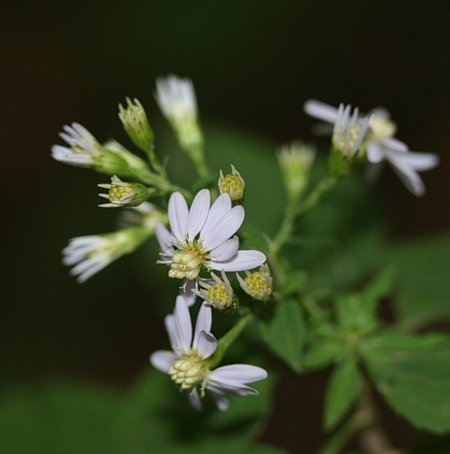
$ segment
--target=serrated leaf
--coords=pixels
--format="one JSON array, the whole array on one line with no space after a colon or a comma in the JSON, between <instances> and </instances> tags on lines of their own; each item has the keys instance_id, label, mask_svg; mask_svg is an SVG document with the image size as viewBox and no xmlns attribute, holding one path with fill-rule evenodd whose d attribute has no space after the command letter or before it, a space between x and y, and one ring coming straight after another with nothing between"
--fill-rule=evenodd
<instances>
[{"instance_id":1,"label":"serrated leaf","mask_svg":"<svg viewBox=\"0 0 450 454\"><path fill-rule=\"evenodd\" d=\"M333 371L329 381L325 396L324 429L331 430L346 414L355 400L359 390L361 378L355 359L351 357L347 357L344 361L337 365Z\"/></svg>"},{"instance_id":2,"label":"serrated leaf","mask_svg":"<svg viewBox=\"0 0 450 454\"><path fill-rule=\"evenodd\" d=\"M450 430L450 341L447 337L440 335L434 335L414 336L391 331L387 331L365 343L362 350L370 375L378 390L393 408L415 426L434 432L440 433Z\"/></svg>"},{"instance_id":3,"label":"serrated leaf","mask_svg":"<svg viewBox=\"0 0 450 454\"><path fill-rule=\"evenodd\" d=\"M301 368L301 358L302 350L305 340L305 326L302 311L298 301L292 300L286 300L278 304L274 311L273 317L269 320L264 321L260 323L262 336L269 348L278 356L282 359L296 372L300 372Z\"/></svg>"}]
</instances>

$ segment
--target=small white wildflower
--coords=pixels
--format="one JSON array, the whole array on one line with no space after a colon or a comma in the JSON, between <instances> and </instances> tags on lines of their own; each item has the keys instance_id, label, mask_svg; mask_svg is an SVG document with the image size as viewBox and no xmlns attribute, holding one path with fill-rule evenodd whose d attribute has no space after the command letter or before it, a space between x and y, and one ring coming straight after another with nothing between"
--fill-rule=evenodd
<instances>
[{"instance_id":1,"label":"small white wildflower","mask_svg":"<svg viewBox=\"0 0 450 454\"><path fill-rule=\"evenodd\" d=\"M262 252L254 250L239 250L239 238L233 234L240 228L245 216L244 208L240 205L233 208L229 194L221 194L210 207L210 190L203 189L196 194L190 208L182 194L178 192L172 194L169 200L168 214L171 232L166 229L163 224L157 224L156 235L162 250L161 254L164 259L159 263L164 263L170 266L169 277L179 279L196 280L202 268L228 272L252 269L264 263L266 259Z\"/></svg>"},{"instance_id":2,"label":"small white wildflower","mask_svg":"<svg viewBox=\"0 0 450 454\"><path fill-rule=\"evenodd\" d=\"M391 119L388 111L382 108L376 108L369 112L370 117L369 124L369 129L363 144L366 150L366 156L369 163L375 166L383 161L387 161L398 175L406 187L416 196L422 196L425 192L425 187L421 178L418 172L429 170L437 166L439 162L438 156L432 153L410 151L407 145L395 139L396 125ZM316 100L310 100L305 103L304 108L306 113L327 123L336 123L338 115L338 109Z\"/></svg>"},{"instance_id":3,"label":"small white wildflower","mask_svg":"<svg viewBox=\"0 0 450 454\"><path fill-rule=\"evenodd\" d=\"M179 141L183 148L190 149L197 146L203 142L201 131L198 124L197 115L197 103L194 88L191 80L179 78L173 75L163 78L159 78L156 82L156 92L155 96L158 104L163 114L167 119L176 133Z\"/></svg>"},{"instance_id":4,"label":"small white wildflower","mask_svg":"<svg viewBox=\"0 0 450 454\"><path fill-rule=\"evenodd\" d=\"M200 307L195 326L193 330L189 310L183 296L177 296L174 313L165 317L165 325L173 351L160 350L153 353L150 357L151 364L157 369L170 375L171 379L179 386L181 390L187 392L190 403L197 409L201 409L201 399L207 392L214 400L219 409L223 411L228 409L229 403L226 393L244 396L258 394L256 390L247 384L267 378L267 372L260 367L244 364L234 364L219 367L211 371L208 361L217 349L218 341L211 332L212 316L211 307L205 303Z\"/></svg>"},{"instance_id":5,"label":"small white wildflower","mask_svg":"<svg viewBox=\"0 0 450 454\"><path fill-rule=\"evenodd\" d=\"M299 141L296 141L289 145L283 146L277 156L283 179L288 196L293 201L298 200L304 192L309 182L311 168L315 158L316 150L313 146L305 144Z\"/></svg>"},{"instance_id":6,"label":"small white wildflower","mask_svg":"<svg viewBox=\"0 0 450 454\"><path fill-rule=\"evenodd\" d=\"M100 193L99 196L108 200L109 203L99 205L99 207L116 208L126 206L133 206L138 205L148 199L152 191L151 189L140 183L131 183L125 182L115 175L111 179L111 184L98 184L98 187L108 189L108 194Z\"/></svg>"},{"instance_id":7,"label":"small white wildflower","mask_svg":"<svg viewBox=\"0 0 450 454\"><path fill-rule=\"evenodd\" d=\"M273 280L267 263L260 267L258 271L251 273L247 271L244 279L238 274L236 274L239 283L242 289L250 296L255 299L266 302L270 297L272 293L273 289Z\"/></svg>"},{"instance_id":8,"label":"small white wildflower","mask_svg":"<svg viewBox=\"0 0 450 454\"><path fill-rule=\"evenodd\" d=\"M226 310L232 306L233 298L233 290L230 283L224 271L222 270L220 279L215 273L211 272L212 280L207 281L205 280L200 280L199 283L201 289L196 289L192 290L196 295L204 299L210 305L219 310Z\"/></svg>"},{"instance_id":9,"label":"small white wildflower","mask_svg":"<svg viewBox=\"0 0 450 454\"><path fill-rule=\"evenodd\" d=\"M70 271L71 276L77 276L77 282L82 283L122 256L132 252L141 244L145 241L152 232L148 229L137 227L131 227L113 233L98 235L83 236L72 238L67 247L63 249L63 261L64 265L71 266L75 265Z\"/></svg>"},{"instance_id":10,"label":"small white wildflower","mask_svg":"<svg viewBox=\"0 0 450 454\"><path fill-rule=\"evenodd\" d=\"M233 202L238 202L242 200L244 196L245 186L245 182L240 174L233 165L231 165L232 173L224 175L221 169L220 172L220 176L218 182L218 187L221 194L227 193Z\"/></svg>"},{"instance_id":11,"label":"small white wildflower","mask_svg":"<svg viewBox=\"0 0 450 454\"><path fill-rule=\"evenodd\" d=\"M63 125L63 131L58 135L70 146L53 145L51 150L52 156L55 160L76 166L87 167L92 167L95 163L95 159L101 155L101 146L93 135L84 127L78 123L73 123L70 125Z\"/></svg>"}]
</instances>

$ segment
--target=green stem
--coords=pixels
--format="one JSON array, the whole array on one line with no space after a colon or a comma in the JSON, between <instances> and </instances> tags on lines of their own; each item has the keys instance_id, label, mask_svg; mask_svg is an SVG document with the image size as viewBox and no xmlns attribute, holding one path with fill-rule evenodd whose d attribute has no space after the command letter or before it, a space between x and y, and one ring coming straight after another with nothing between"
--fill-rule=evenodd
<instances>
[{"instance_id":1,"label":"green stem","mask_svg":"<svg viewBox=\"0 0 450 454\"><path fill-rule=\"evenodd\" d=\"M168 178L166 170L161 164L158 159L155 153L153 146L152 147L145 150L149 161L151 166L155 172L156 172L164 178L166 179Z\"/></svg>"},{"instance_id":2,"label":"green stem","mask_svg":"<svg viewBox=\"0 0 450 454\"><path fill-rule=\"evenodd\" d=\"M209 367L212 368L219 364L227 350L236 339L248 325L255 317L251 312L241 318L223 337L219 340L217 350L211 358L209 363Z\"/></svg>"},{"instance_id":3,"label":"green stem","mask_svg":"<svg viewBox=\"0 0 450 454\"><path fill-rule=\"evenodd\" d=\"M296 219L317 205L320 201L335 185L337 181L336 177L329 176L324 178L308 196L300 206L292 202L286 207L284 218L279 230L273 240L270 249L269 256L272 261L292 234Z\"/></svg>"}]
</instances>

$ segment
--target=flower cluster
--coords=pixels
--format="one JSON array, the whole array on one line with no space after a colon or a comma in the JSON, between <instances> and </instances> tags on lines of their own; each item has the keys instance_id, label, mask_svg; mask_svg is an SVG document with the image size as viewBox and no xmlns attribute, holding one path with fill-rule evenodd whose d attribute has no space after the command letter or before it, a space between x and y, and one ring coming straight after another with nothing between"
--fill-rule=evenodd
<instances>
[{"instance_id":1,"label":"flower cluster","mask_svg":"<svg viewBox=\"0 0 450 454\"><path fill-rule=\"evenodd\" d=\"M235 166L231 164L231 173L210 172L204 157L203 133L200 126L194 89L191 80L170 76L157 80L155 96L163 115L174 131L181 149L191 161L199 178L190 188L183 188L172 182L155 146L154 132L140 100L128 98L125 106L119 105L119 119L132 144L145 153L146 161L114 140L102 144L85 128L76 122L65 126L60 136L67 145L53 145L52 155L56 160L72 165L89 168L110 177L110 183L98 184L107 192L99 194L107 202L99 206L121 210L118 230L111 233L72 238L63 250L63 264L72 267L70 272L82 283L119 258L134 251L148 239L154 237L159 244L160 250L158 263L167 266L168 283L176 283L175 309L164 320L172 350L159 350L150 355L150 362L157 369L168 374L197 410L201 408L202 398L209 394L221 411L229 407L228 394L243 396L258 394L249 384L265 379L268 374L262 367L246 364L220 365L228 349L251 321L259 317L264 318L264 324L284 304L283 300L287 295L299 307L287 306L289 311L277 323L300 319L301 280L277 254L294 239L296 224L302 214L317 205L329 190L364 160L374 167L383 161L390 163L408 188L416 195L422 195L425 190L418 172L437 166L438 160L434 154L413 152L403 143L394 138L396 127L385 110L377 108L365 115L356 108L342 104L337 108L312 100L306 102L305 109L308 114L325 122L320 128L331 135L327 175L308 193L316 149L297 140L282 148L277 156L287 197L284 218L276 235L272 239L261 232L255 232L256 241L249 240L263 250L241 248L240 231L245 219L244 194L247 189L245 180ZM211 333L213 313L215 317L229 317L231 329L218 339ZM200 302L195 327L190 320L198 298ZM295 328L286 331L286 337L295 332ZM267 262L274 271L274 278Z\"/></svg>"}]
</instances>

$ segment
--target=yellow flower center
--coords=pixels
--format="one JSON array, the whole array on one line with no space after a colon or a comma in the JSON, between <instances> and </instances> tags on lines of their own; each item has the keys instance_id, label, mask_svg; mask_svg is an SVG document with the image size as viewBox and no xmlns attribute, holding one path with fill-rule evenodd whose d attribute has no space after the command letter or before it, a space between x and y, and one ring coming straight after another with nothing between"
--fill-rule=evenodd
<instances>
[{"instance_id":1,"label":"yellow flower center","mask_svg":"<svg viewBox=\"0 0 450 454\"><path fill-rule=\"evenodd\" d=\"M244 194L245 186L245 182L239 173L233 165L231 165L232 173L225 175L220 170L220 177L218 182L218 186L221 194L225 193L229 195L231 200L234 202L238 202L243 198Z\"/></svg>"},{"instance_id":2,"label":"yellow flower center","mask_svg":"<svg viewBox=\"0 0 450 454\"><path fill-rule=\"evenodd\" d=\"M207 301L218 309L223 310L228 308L231 304L232 300L232 296L224 283L220 282L213 285L208 289L207 294Z\"/></svg>"},{"instance_id":3,"label":"yellow flower center","mask_svg":"<svg viewBox=\"0 0 450 454\"><path fill-rule=\"evenodd\" d=\"M369 124L371 132L371 139L379 140L387 138L391 138L395 135L396 131L396 127L395 123L387 119L377 115L373 115L370 120Z\"/></svg>"},{"instance_id":4,"label":"yellow flower center","mask_svg":"<svg viewBox=\"0 0 450 454\"><path fill-rule=\"evenodd\" d=\"M208 370L203 359L197 353L193 352L184 356L172 365L168 372L173 381L183 390L188 390L194 387L195 385L203 380Z\"/></svg>"},{"instance_id":5,"label":"yellow flower center","mask_svg":"<svg viewBox=\"0 0 450 454\"><path fill-rule=\"evenodd\" d=\"M197 245L193 245L180 250L173 255L170 269L168 275L172 278L193 280L197 278L200 272L201 268L204 264L207 258L207 254Z\"/></svg>"},{"instance_id":6,"label":"yellow flower center","mask_svg":"<svg viewBox=\"0 0 450 454\"><path fill-rule=\"evenodd\" d=\"M250 274L244 279L245 286L248 294L254 298L259 300L266 301L272 293L272 287L270 279L261 271L257 271Z\"/></svg>"},{"instance_id":7,"label":"yellow flower center","mask_svg":"<svg viewBox=\"0 0 450 454\"><path fill-rule=\"evenodd\" d=\"M341 134L341 130L337 130L335 134L333 134L332 142L335 149L339 151L342 155L351 155L353 151L354 146L358 138L360 131L361 127L359 125L355 125L350 131Z\"/></svg>"},{"instance_id":8,"label":"yellow flower center","mask_svg":"<svg viewBox=\"0 0 450 454\"><path fill-rule=\"evenodd\" d=\"M112 185L109 191L109 197L110 201L120 201L128 196L130 196L133 191L134 190L130 188L125 186Z\"/></svg>"}]
</instances>

